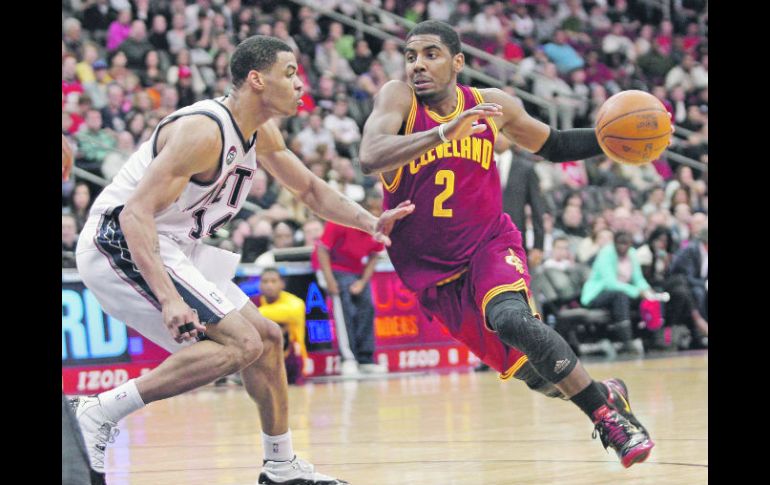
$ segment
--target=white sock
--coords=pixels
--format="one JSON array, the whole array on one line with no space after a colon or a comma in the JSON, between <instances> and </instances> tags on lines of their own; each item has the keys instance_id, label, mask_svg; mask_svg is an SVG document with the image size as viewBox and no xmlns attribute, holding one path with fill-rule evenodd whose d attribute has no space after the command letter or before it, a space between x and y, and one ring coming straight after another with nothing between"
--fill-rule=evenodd
<instances>
[{"instance_id":1,"label":"white sock","mask_svg":"<svg viewBox=\"0 0 770 485\"><path fill-rule=\"evenodd\" d=\"M270 436L262 432L263 444L265 460L276 461L290 461L294 458L294 454L291 437L291 432L289 429L286 433L274 436Z\"/></svg>"},{"instance_id":2,"label":"white sock","mask_svg":"<svg viewBox=\"0 0 770 485\"><path fill-rule=\"evenodd\" d=\"M117 423L120 420L131 413L146 406L137 390L134 379L130 379L129 381L111 390L102 393L98 395L102 407L107 418Z\"/></svg>"}]
</instances>

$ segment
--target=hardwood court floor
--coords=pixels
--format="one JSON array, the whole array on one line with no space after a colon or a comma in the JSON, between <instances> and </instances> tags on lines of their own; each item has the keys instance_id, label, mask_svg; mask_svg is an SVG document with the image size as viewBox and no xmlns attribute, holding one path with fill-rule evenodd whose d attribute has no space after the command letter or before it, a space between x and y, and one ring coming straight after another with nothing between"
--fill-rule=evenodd
<instances>
[{"instance_id":1,"label":"hardwood court floor","mask_svg":"<svg viewBox=\"0 0 770 485\"><path fill-rule=\"evenodd\" d=\"M657 445L647 462L624 470L614 454L605 452L598 439L591 440L592 425L573 404L535 394L518 381L501 382L494 373L431 374L378 380L323 383L290 388L291 419L295 451L323 472L344 478L355 485L400 484L539 484L595 485L604 484L706 484L708 480L708 353L704 352L657 359L590 363L585 365L595 379L621 376L629 386L631 403L637 417L646 425ZM115 444L108 450L108 482L112 485L220 485L255 485L263 451L255 408L241 387L216 388L209 386L192 393L153 404L125 420Z\"/></svg>"}]
</instances>

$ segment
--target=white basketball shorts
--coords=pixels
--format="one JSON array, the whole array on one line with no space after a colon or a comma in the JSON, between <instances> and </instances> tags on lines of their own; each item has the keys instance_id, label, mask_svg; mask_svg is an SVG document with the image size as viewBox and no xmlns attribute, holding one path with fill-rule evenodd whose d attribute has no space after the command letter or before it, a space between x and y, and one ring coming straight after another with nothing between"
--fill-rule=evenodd
<instances>
[{"instance_id":1,"label":"white basketball shorts","mask_svg":"<svg viewBox=\"0 0 770 485\"><path fill-rule=\"evenodd\" d=\"M76 253L77 268L83 282L98 300L105 312L118 319L161 347L172 353L195 342L176 343L163 321L162 308L133 262L122 231L117 221L119 209L109 214L91 215L80 234ZM206 325L216 324L231 311L242 309L250 299L232 280L240 255L197 242L182 243L170 236L159 233L160 256L177 290L187 305L196 310L201 324Z\"/></svg>"}]
</instances>

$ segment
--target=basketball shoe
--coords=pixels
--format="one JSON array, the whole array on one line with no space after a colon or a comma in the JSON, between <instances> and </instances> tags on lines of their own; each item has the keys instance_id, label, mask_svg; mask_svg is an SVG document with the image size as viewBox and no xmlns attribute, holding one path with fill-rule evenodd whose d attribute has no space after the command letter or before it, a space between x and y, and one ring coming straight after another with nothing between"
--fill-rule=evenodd
<instances>
[{"instance_id":1,"label":"basketball shoe","mask_svg":"<svg viewBox=\"0 0 770 485\"><path fill-rule=\"evenodd\" d=\"M340 480L315 472L312 464L300 459L295 455L291 461L271 461L265 460L263 463L263 471L259 474L258 484L272 484L323 485L349 485L347 481Z\"/></svg>"},{"instance_id":2,"label":"basketball shoe","mask_svg":"<svg viewBox=\"0 0 770 485\"><path fill-rule=\"evenodd\" d=\"M645 430L636 426L613 407L603 405L593 413L595 428L591 438L595 439L598 433L605 450L610 446L619 457L623 466L627 468L636 463L640 463L647 459L653 448L654 444Z\"/></svg>"},{"instance_id":3,"label":"basketball shoe","mask_svg":"<svg viewBox=\"0 0 770 485\"><path fill-rule=\"evenodd\" d=\"M107 444L114 443L115 437L120 433L116 423L108 419L103 412L98 396L80 396L70 400L83 436L88 454L92 471L91 475L92 483L104 483L104 470L105 452Z\"/></svg>"},{"instance_id":4,"label":"basketball shoe","mask_svg":"<svg viewBox=\"0 0 770 485\"><path fill-rule=\"evenodd\" d=\"M639 428L644 432L648 432L632 413L630 405L630 400L627 387L622 379L616 378L603 380L602 383L608 390L608 401L611 406L627 419L635 426Z\"/></svg>"}]
</instances>

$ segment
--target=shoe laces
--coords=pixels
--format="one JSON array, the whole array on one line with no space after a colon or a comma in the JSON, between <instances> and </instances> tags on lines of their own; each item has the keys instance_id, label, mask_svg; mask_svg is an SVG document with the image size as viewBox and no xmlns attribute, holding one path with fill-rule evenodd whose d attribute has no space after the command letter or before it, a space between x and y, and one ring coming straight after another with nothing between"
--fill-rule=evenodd
<instances>
[{"instance_id":1,"label":"shoe laces","mask_svg":"<svg viewBox=\"0 0 770 485\"><path fill-rule=\"evenodd\" d=\"M597 433L606 451L608 445L614 448L618 448L628 440L632 433L632 429L633 425L625 419L621 417L617 411L610 411L603 416L596 424L592 435L592 439L596 439Z\"/></svg>"},{"instance_id":2,"label":"shoe laces","mask_svg":"<svg viewBox=\"0 0 770 485\"><path fill-rule=\"evenodd\" d=\"M93 447L98 451L91 454L94 459L94 467L104 467L104 460L106 445L114 443L116 438L120 432L115 423L108 421L102 424L97 431L96 439L97 443Z\"/></svg>"}]
</instances>

